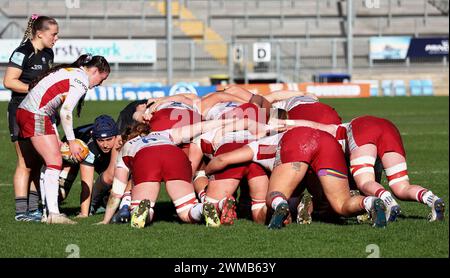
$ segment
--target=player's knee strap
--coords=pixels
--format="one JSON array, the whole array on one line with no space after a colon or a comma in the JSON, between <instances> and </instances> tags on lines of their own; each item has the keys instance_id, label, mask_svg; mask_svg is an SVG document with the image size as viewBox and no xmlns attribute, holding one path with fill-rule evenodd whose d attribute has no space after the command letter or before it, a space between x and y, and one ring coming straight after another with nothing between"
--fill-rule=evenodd
<instances>
[{"instance_id":1,"label":"player's knee strap","mask_svg":"<svg viewBox=\"0 0 450 278\"><path fill-rule=\"evenodd\" d=\"M219 200L212 198L208 196L205 197L205 202L206 202L210 203L215 204L219 203Z\"/></svg>"},{"instance_id":2,"label":"player's knee strap","mask_svg":"<svg viewBox=\"0 0 450 278\"><path fill-rule=\"evenodd\" d=\"M195 195L195 193L190 193L178 199L173 201L174 204L176 208L176 211L178 214L191 209L198 201Z\"/></svg>"},{"instance_id":3,"label":"player's knee strap","mask_svg":"<svg viewBox=\"0 0 450 278\"><path fill-rule=\"evenodd\" d=\"M251 210L254 211L252 210L257 210L263 208L265 205L266 207L266 202L267 201L263 200L252 199L251 206Z\"/></svg>"},{"instance_id":4,"label":"player's knee strap","mask_svg":"<svg viewBox=\"0 0 450 278\"><path fill-rule=\"evenodd\" d=\"M357 158L350 161L350 170L353 176L356 176L365 173L370 173L374 174L374 166L376 158L375 157L367 156L363 156Z\"/></svg>"},{"instance_id":5,"label":"player's knee strap","mask_svg":"<svg viewBox=\"0 0 450 278\"><path fill-rule=\"evenodd\" d=\"M404 162L388 168L385 171L389 184L389 186L391 186L396 183L402 181L409 180L409 178L407 172L407 166L405 162Z\"/></svg>"}]
</instances>

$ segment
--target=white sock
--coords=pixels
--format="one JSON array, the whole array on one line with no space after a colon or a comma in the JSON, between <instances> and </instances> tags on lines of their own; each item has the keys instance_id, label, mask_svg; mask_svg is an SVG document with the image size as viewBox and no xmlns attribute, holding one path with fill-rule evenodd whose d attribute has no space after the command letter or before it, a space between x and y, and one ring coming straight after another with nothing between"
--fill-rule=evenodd
<instances>
[{"instance_id":1,"label":"white sock","mask_svg":"<svg viewBox=\"0 0 450 278\"><path fill-rule=\"evenodd\" d=\"M224 204L224 203L226 199L226 197L225 197L219 201L218 206L219 211L222 211Z\"/></svg>"},{"instance_id":2,"label":"white sock","mask_svg":"<svg viewBox=\"0 0 450 278\"><path fill-rule=\"evenodd\" d=\"M433 194L432 191L428 190L427 192L423 194L422 198L422 202L426 204L431 208L435 200L439 198Z\"/></svg>"},{"instance_id":3,"label":"white sock","mask_svg":"<svg viewBox=\"0 0 450 278\"><path fill-rule=\"evenodd\" d=\"M189 212L190 218L196 222L200 222L202 218L203 204L204 203L197 203L191 208Z\"/></svg>"},{"instance_id":4,"label":"white sock","mask_svg":"<svg viewBox=\"0 0 450 278\"><path fill-rule=\"evenodd\" d=\"M58 205L59 184L58 182L59 178L60 170L55 169L47 167L45 171L44 178L44 184L43 182L45 192L46 202L47 207L49 213L58 214L60 213Z\"/></svg>"},{"instance_id":5,"label":"white sock","mask_svg":"<svg viewBox=\"0 0 450 278\"><path fill-rule=\"evenodd\" d=\"M277 197L276 197L272 200L271 207L275 210L277 206L281 203L287 203L287 201L281 197L279 196Z\"/></svg>"},{"instance_id":6,"label":"white sock","mask_svg":"<svg viewBox=\"0 0 450 278\"><path fill-rule=\"evenodd\" d=\"M390 207L398 205L398 204L392 195L389 191L385 191L379 198L384 202L387 207Z\"/></svg>"},{"instance_id":7,"label":"white sock","mask_svg":"<svg viewBox=\"0 0 450 278\"><path fill-rule=\"evenodd\" d=\"M40 188L41 202L42 203L43 209L44 210L46 211L46 195L44 183L45 171L46 166L42 166L41 170L40 171L40 181L39 179L40 186L39 184Z\"/></svg>"},{"instance_id":8,"label":"white sock","mask_svg":"<svg viewBox=\"0 0 450 278\"><path fill-rule=\"evenodd\" d=\"M128 207L130 207L131 201L131 193L132 192L128 191L124 193L120 204L119 207L120 210L124 205L128 205Z\"/></svg>"},{"instance_id":9,"label":"white sock","mask_svg":"<svg viewBox=\"0 0 450 278\"><path fill-rule=\"evenodd\" d=\"M370 213L370 211L372 208L374 200L378 197L371 196L367 196L369 197L365 197L363 200L364 207L367 212Z\"/></svg>"},{"instance_id":10,"label":"white sock","mask_svg":"<svg viewBox=\"0 0 450 278\"><path fill-rule=\"evenodd\" d=\"M205 202L206 193L204 189L200 191L198 195L200 199L200 202L203 203Z\"/></svg>"}]
</instances>

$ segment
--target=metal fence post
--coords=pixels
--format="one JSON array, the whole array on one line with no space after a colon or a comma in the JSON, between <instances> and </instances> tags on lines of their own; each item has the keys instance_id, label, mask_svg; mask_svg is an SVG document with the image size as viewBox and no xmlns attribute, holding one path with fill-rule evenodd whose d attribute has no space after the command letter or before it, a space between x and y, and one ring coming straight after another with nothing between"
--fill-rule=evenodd
<instances>
[{"instance_id":1,"label":"metal fence post","mask_svg":"<svg viewBox=\"0 0 450 278\"><path fill-rule=\"evenodd\" d=\"M131 21L129 18L127 21L127 28L128 32L127 30L128 35L128 39L131 39L132 38L131 31Z\"/></svg>"},{"instance_id":2,"label":"metal fence post","mask_svg":"<svg viewBox=\"0 0 450 278\"><path fill-rule=\"evenodd\" d=\"M300 54L301 56L300 49L300 42L298 39L295 43L295 50L296 48L295 55L294 73L294 81L296 81L297 82L299 77L300 59Z\"/></svg>"},{"instance_id":3,"label":"metal fence post","mask_svg":"<svg viewBox=\"0 0 450 278\"><path fill-rule=\"evenodd\" d=\"M244 0L244 19L245 17L244 24L245 28L247 28L248 22L248 5L247 0Z\"/></svg>"},{"instance_id":4,"label":"metal fence post","mask_svg":"<svg viewBox=\"0 0 450 278\"><path fill-rule=\"evenodd\" d=\"M392 26L391 25L392 15L392 0L389 0L388 3L388 27Z\"/></svg>"},{"instance_id":5,"label":"metal fence post","mask_svg":"<svg viewBox=\"0 0 450 278\"><path fill-rule=\"evenodd\" d=\"M378 36L382 36L382 31L381 22L382 18L380 17L378 17L378 23L377 21L378 25Z\"/></svg>"},{"instance_id":6,"label":"metal fence post","mask_svg":"<svg viewBox=\"0 0 450 278\"><path fill-rule=\"evenodd\" d=\"M423 23L426 27L427 24L428 14L427 4L427 0L424 0L424 14Z\"/></svg>"},{"instance_id":7,"label":"metal fence post","mask_svg":"<svg viewBox=\"0 0 450 278\"><path fill-rule=\"evenodd\" d=\"M195 45L194 41L191 40L190 43L190 68L191 72L195 71Z\"/></svg>"},{"instance_id":8,"label":"metal fence post","mask_svg":"<svg viewBox=\"0 0 450 278\"><path fill-rule=\"evenodd\" d=\"M229 84L232 84L234 79L234 59L233 44L228 42L228 68Z\"/></svg>"},{"instance_id":9,"label":"metal fence post","mask_svg":"<svg viewBox=\"0 0 450 278\"><path fill-rule=\"evenodd\" d=\"M306 20L305 27L305 31L306 45L309 45L310 34L309 33L309 22L310 21Z\"/></svg>"},{"instance_id":10,"label":"metal fence post","mask_svg":"<svg viewBox=\"0 0 450 278\"><path fill-rule=\"evenodd\" d=\"M319 0L316 0L316 25L318 28L319 24L320 18L320 13Z\"/></svg>"},{"instance_id":11,"label":"metal fence post","mask_svg":"<svg viewBox=\"0 0 450 278\"><path fill-rule=\"evenodd\" d=\"M248 44L245 44L244 47L244 83L247 84L248 84L248 57L249 55Z\"/></svg>"},{"instance_id":12,"label":"metal fence post","mask_svg":"<svg viewBox=\"0 0 450 278\"><path fill-rule=\"evenodd\" d=\"M104 20L106 21L108 18L107 8L107 4L106 0L103 0L103 6Z\"/></svg>"},{"instance_id":13,"label":"metal fence post","mask_svg":"<svg viewBox=\"0 0 450 278\"><path fill-rule=\"evenodd\" d=\"M277 79L277 83L279 83L281 79L281 66L280 43L278 42L276 42L276 65Z\"/></svg>"},{"instance_id":14,"label":"metal fence post","mask_svg":"<svg viewBox=\"0 0 450 278\"><path fill-rule=\"evenodd\" d=\"M273 40L273 24L272 19L269 19L269 36L270 40Z\"/></svg>"},{"instance_id":15,"label":"metal fence post","mask_svg":"<svg viewBox=\"0 0 450 278\"><path fill-rule=\"evenodd\" d=\"M337 54L336 45L336 41L335 37L332 41L332 67L334 70L337 66Z\"/></svg>"},{"instance_id":16,"label":"metal fence post","mask_svg":"<svg viewBox=\"0 0 450 278\"><path fill-rule=\"evenodd\" d=\"M207 26L210 27L211 25L210 14L211 16L211 0L207 0Z\"/></svg>"},{"instance_id":17,"label":"metal fence post","mask_svg":"<svg viewBox=\"0 0 450 278\"><path fill-rule=\"evenodd\" d=\"M94 26L93 21L93 19L90 19L89 21L90 37L91 41L94 37L93 32L93 24Z\"/></svg>"}]
</instances>

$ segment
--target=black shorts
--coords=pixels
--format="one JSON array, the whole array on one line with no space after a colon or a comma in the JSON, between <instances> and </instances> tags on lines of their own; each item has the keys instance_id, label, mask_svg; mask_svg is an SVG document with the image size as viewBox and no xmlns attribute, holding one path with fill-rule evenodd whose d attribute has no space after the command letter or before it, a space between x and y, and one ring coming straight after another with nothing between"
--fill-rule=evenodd
<instances>
[{"instance_id":1,"label":"black shorts","mask_svg":"<svg viewBox=\"0 0 450 278\"><path fill-rule=\"evenodd\" d=\"M8 105L8 107L7 114L9 127L11 142L16 142L19 138L19 128L16 119L16 112L18 108L18 107L25 97L26 96L22 97L12 97Z\"/></svg>"}]
</instances>

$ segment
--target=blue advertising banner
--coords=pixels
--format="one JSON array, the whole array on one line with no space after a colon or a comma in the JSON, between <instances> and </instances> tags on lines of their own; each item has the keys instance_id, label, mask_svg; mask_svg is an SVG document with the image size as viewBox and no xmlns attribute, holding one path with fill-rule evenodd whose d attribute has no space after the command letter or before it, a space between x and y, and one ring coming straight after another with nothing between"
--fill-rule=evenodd
<instances>
[{"instance_id":1,"label":"blue advertising banner","mask_svg":"<svg viewBox=\"0 0 450 278\"><path fill-rule=\"evenodd\" d=\"M448 38L413 38L410 43L408 52L407 57L437 57L448 56Z\"/></svg>"},{"instance_id":2,"label":"blue advertising banner","mask_svg":"<svg viewBox=\"0 0 450 278\"><path fill-rule=\"evenodd\" d=\"M121 86L105 86L97 87L87 92L85 100L96 101L103 101L126 100L132 101L150 98L169 96L184 93L192 93L201 97L209 93L216 91L217 86L194 86L188 83L181 82L172 86L152 87L151 86L147 87Z\"/></svg>"},{"instance_id":3,"label":"blue advertising banner","mask_svg":"<svg viewBox=\"0 0 450 278\"><path fill-rule=\"evenodd\" d=\"M400 37L370 37L370 60L378 60L401 59L406 59L411 39L411 37L404 36Z\"/></svg>"}]
</instances>

